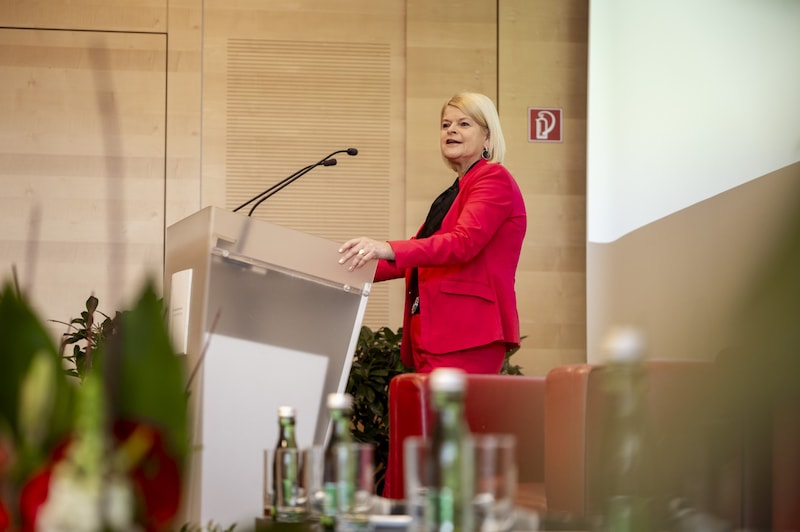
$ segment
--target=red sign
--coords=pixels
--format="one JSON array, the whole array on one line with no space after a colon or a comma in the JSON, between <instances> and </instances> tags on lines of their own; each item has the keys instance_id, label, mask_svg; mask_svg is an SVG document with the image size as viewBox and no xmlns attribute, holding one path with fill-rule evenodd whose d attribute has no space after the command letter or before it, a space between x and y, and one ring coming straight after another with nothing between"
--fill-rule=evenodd
<instances>
[{"instance_id":1,"label":"red sign","mask_svg":"<svg viewBox=\"0 0 800 532\"><path fill-rule=\"evenodd\" d=\"M528 108L529 142L562 142L562 109L558 108Z\"/></svg>"}]
</instances>

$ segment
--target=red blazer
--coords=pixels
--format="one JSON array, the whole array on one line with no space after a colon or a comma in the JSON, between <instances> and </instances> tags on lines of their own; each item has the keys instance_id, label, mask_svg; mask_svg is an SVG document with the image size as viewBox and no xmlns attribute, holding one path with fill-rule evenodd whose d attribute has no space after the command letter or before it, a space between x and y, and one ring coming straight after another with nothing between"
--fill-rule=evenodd
<instances>
[{"instance_id":1,"label":"red blazer","mask_svg":"<svg viewBox=\"0 0 800 532\"><path fill-rule=\"evenodd\" d=\"M396 256L394 261L380 260L375 275L376 282L405 276L407 286L401 349L402 361L409 366L413 365L409 324L411 304L408 288L409 277L413 267L418 267L421 331L420 348L428 352L439 354L485 345L497 341L505 341L510 348L519 346L520 336L515 290L515 276L527 224L525 205L517 183L505 167L481 159L460 180L458 193L439 230L428 238L390 241Z\"/></svg>"}]
</instances>

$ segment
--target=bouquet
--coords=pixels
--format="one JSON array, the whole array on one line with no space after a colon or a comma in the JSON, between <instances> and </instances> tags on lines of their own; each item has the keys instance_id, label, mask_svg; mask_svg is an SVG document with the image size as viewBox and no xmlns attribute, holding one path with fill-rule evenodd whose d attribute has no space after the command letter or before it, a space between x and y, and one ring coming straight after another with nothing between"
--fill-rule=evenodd
<instances>
[{"instance_id":1,"label":"bouquet","mask_svg":"<svg viewBox=\"0 0 800 532\"><path fill-rule=\"evenodd\" d=\"M79 368L76 357L63 357L45 328L17 289L8 284L0 292L0 361L4 367L0 375L0 531L42 531L173 530L181 499L182 478L188 450L187 404L183 363L171 346L161 303L149 282L133 308L117 315L112 334L98 342L87 336L88 343ZM87 331L91 330L91 309L81 317L89 320ZM72 361L74 368L65 368L64 359Z\"/></svg>"}]
</instances>

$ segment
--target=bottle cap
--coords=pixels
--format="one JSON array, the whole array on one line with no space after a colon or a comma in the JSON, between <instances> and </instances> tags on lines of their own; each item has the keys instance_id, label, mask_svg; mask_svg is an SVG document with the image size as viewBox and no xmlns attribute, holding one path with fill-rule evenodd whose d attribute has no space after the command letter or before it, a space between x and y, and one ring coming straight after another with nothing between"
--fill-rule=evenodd
<instances>
[{"instance_id":1,"label":"bottle cap","mask_svg":"<svg viewBox=\"0 0 800 532\"><path fill-rule=\"evenodd\" d=\"M278 410L278 414L279 418L285 418L290 417L294 418L296 414L295 408L291 406L279 406Z\"/></svg>"},{"instance_id":2,"label":"bottle cap","mask_svg":"<svg viewBox=\"0 0 800 532\"><path fill-rule=\"evenodd\" d=\"M603 344L603 349L609 362L626 363L638 362L644 359L645 340L642 333L637 329L633 327L625 326L627 327L615 327L608 333Z\"/></svg>"},{"instance_id":3,"label":"bottle cap","mask_svg":"<svg viewBox=\"0 0 800 532\"><path fill-rule=\"evenodd\" d=\"M327 408L330 409L344 410L348 410L352 408L353 399L351 395L344 393L330 393L327 398Z\"/></svg>"},{"instance_id":4,"label":"bottle cap","mask_svg":"<svg viewBox=\"0 0 800 532\"><path fill-rule=\"evenodd\" d=\"M431 372L429 383L431 389L435 391L455 392L464 390L466 386L466 372L457 368L438 368Z\"/></svg>"}]
</instances>

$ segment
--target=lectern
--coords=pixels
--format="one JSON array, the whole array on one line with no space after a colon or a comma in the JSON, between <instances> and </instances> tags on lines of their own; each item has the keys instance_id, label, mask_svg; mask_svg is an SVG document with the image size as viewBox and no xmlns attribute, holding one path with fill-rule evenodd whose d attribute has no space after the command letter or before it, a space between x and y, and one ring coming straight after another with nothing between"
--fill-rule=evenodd
<instances>
[{"instance_id":1,"label":"lectern","mask_svg":"<svg viewBox=\"0 0 800 532\"><path fill-rule=\"evenodd\" d=\"M329 392L344 392L376 266L351 272L337 262L339 243L214 207L207 207L167 228L164 287L169 309L170 328L177 350L185 354L190 375L190 405L193 445L184 499L185 521L203 526L210 521L225 527L249 528L263 511L264 450L275 447L277 439L277 408L283 404L296 407L298 444L303 447L326 442L330 422L324 402Z\"/></svg>"}]
</instances>

